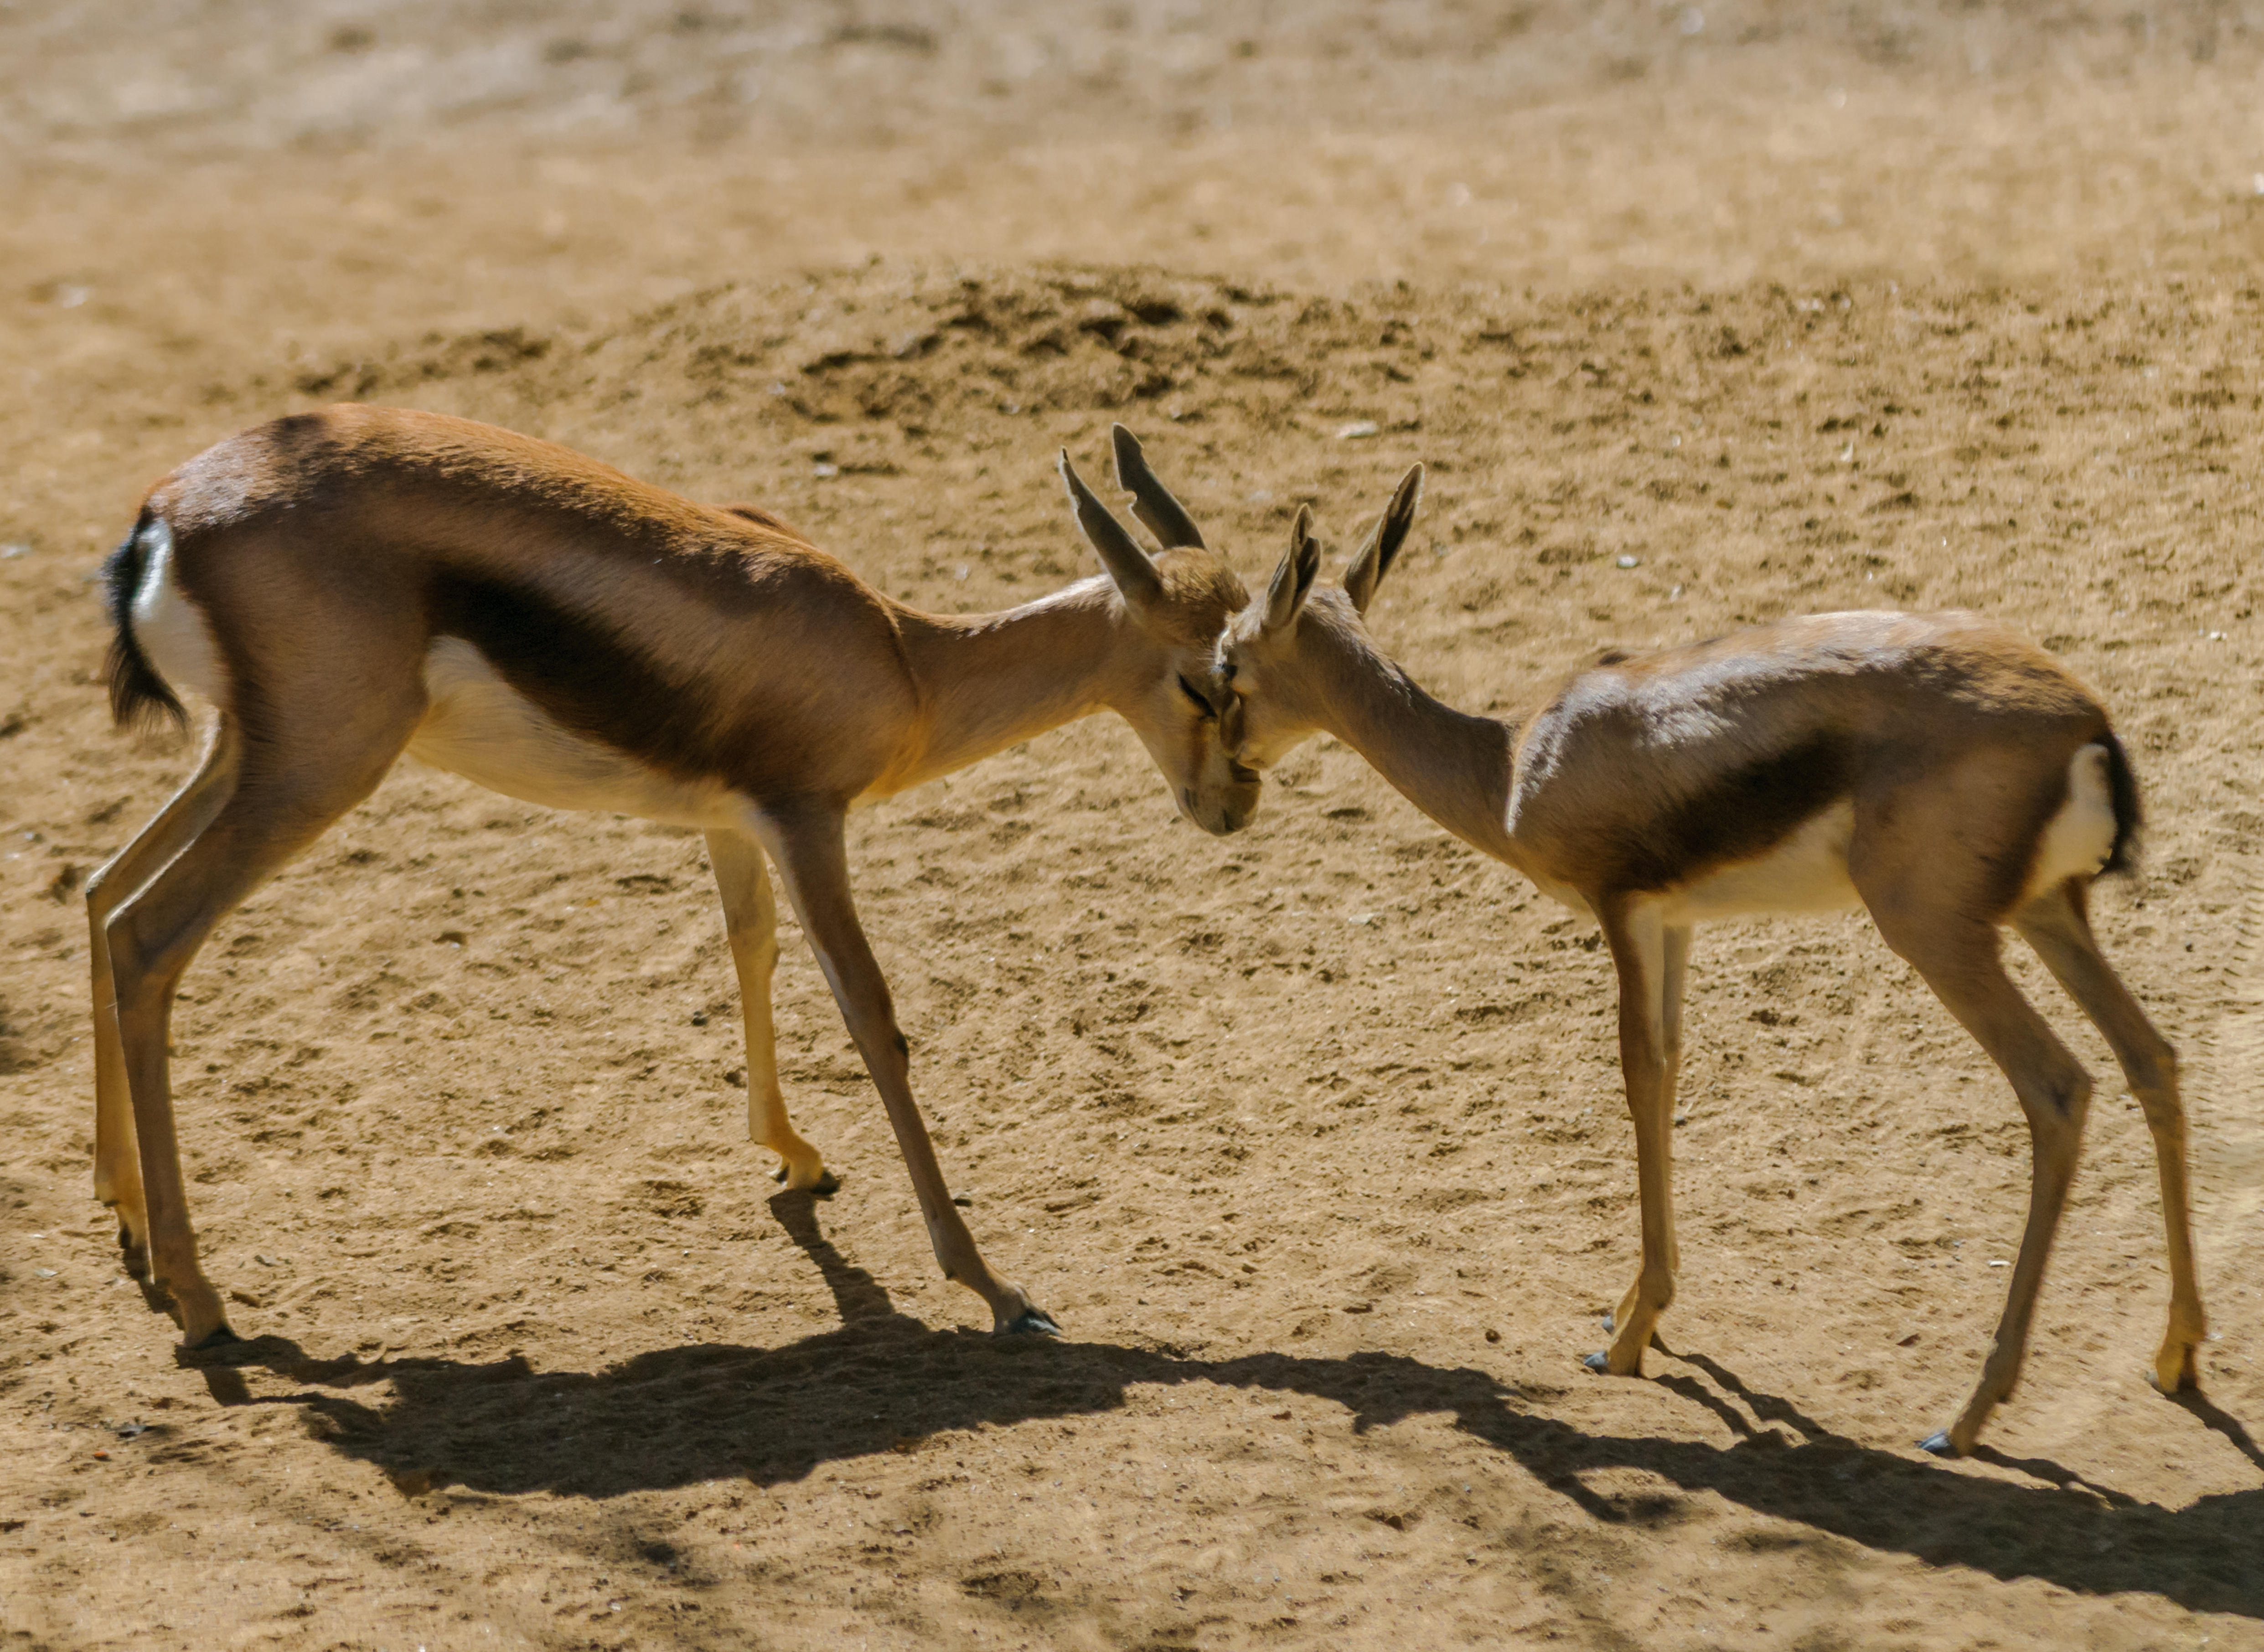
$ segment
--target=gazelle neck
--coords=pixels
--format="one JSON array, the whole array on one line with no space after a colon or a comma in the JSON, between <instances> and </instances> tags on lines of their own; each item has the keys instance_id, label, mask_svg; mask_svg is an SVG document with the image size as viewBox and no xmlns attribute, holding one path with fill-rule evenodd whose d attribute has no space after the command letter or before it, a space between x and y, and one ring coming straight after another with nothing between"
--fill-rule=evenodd
<instances>
[{"instance_id":1,"label":"gazelle neck","mask_svg":"<svg viewBox=\"0 0 2264 1652\"><path fill-rule=\"evenodd\" d=\"M1312 626L1315 635L1298 639L1304 656L1318 666L1317 709L1327 730L1359 752L1386 780L1434 822L1491 855L1517 864L1506 822L1515 729L1495 719L1458 712L1428 695L1399 665L1377 651L1351 619L1309 607L1300 624Z\"/></svg>"},{"instance_id":2,"label":"gazelle neck","mask_svg":"<svg viewBox=\"0 0 2264 1652\"><path fill-rule=\"evenodd\" d=\"M896 615L908 663L918 685L924 713L921 734L887 789L900 790L940 777L1043 732L1100 710L1108 703L1121 674L1121 644L1130 621L1107 578L1089 579L1014 609L983 615L940 616L898 607Z\"/></svg>"}]
</instances>

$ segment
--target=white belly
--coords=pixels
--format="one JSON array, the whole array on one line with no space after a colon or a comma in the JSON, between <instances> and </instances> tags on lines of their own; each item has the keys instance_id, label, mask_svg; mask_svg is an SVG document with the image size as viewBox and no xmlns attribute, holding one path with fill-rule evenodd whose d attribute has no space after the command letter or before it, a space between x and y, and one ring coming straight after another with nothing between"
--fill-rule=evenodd
<instances>
[{"instance_id":1,"label":"white belly","mask_svg":"<svg viewBox=\"0 0 2264 1652\"><path fill-rule=\"evenodd\" d=\"M1669 927L1763 912L1813 912L1843 910L1860 905L1860 897L1847 873L1847 855L1854 824L1853 802L1845 800L1809 820L1764 856L1721 867L1660 897L1661 918Z\"/></svg>"},{"instance_id":2,"label":"white belly","mask_svg":"<svg viewBox=\"0 0 2264 1652\"><path fill-rule=\"evenodd\" d=\"M469 641L444 635L432 640L424 669L430 708L408 744L409 756L509 796L552 808L623 814L702 830L744 828L745 800L719 781L676 779L560 724L508 684Z\"/></svg>"}]
</instances>

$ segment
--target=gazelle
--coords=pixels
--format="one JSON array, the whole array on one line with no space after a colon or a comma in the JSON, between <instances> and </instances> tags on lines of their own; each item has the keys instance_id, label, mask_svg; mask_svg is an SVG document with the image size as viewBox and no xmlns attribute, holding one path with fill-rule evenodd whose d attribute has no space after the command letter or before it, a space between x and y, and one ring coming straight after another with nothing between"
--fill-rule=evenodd
<instances>
[{"instance_id":1,"label":"gazelle","mask_svg":"<svg viewBox=\"0 0 2264 1652\"><path fill-rule=\"evenodd\" d=\"M2140 819L2136 783L2100 699L2049 655L1972 613L1846 612L1790 620L1644 656L1609 655L1535 696L1509 721L1462 714L1430 698L1371 641L1362 617L1414 521L1423 475L1419 466L1404 481L1336 591L1313 589L1322 552L1303 509L1268 591L1232 621L1201 692L1215 710L1227 751L1261 772L1305 736L1324 730L1353 747L1431 818L1600 924L1619 980L1619 1047L1637 1156L1643 1260L1591 1369L1636 1375L1659 1315L1673 1300L1678 1260L1669 1166L1684 983L1694 924L1742 913L1867 908L1890 946L1911 963L2009 1078L2033 1133L2031 1204L2006 1306L1977 1388L1955 1423L1924 1443L1936 1453L1967 1453L2019 1375L2041 1277L2072 1176L2093 1082L2006 976L1999 927L2016 927L2110 1044L2152 1128L2163 1198L2173 1290L2167 1333L2152 1371L2164 1391L2192 1385L2203 1325L2188 1222L2184 1123L2172 1051L2103 958L2087 922L2087 888L2097 875L2129 866Z\"/></svg>"},{"instance_id":2,"label":"gazelle","mask_svg":"<svg viewBox=\"0 0 2264 1652\"><path fill-rule=\"evenodd\" d=\"M185 1205L169 1083L167 1029L177 982L217 922L374 788L403 753L535 804L631 814L704 831L743 998L751 1137L778 1154L788 1188L829 1189L821 1155L793 1129L777 1081L771 1006L776 908L765 863L774 865L887 1110L944 1274L982 1295L999 1331L1056 1329L1025 1291L988 1266L953 1202L909 1083L909 1050L854 908L843 836L845 813L1107 706L1133 724L1190 819L1216 834L1236 830L1256 808L1259 778L1227 757L1186 679L1206 675L1218 634L1247 594L1226 566L1165 518L1161 556L1146 554L1060 460L1078 518L1107 572L1001 614L932 617L891 600L761 510L700 505L552 444L435 413L347 405L279 420L221 442L156 483L109 568L111 702L120 723L184 713L179 691L195 690L219 709L200 768L152 822L89 882L97 1086L96 1196L116 1209L128 1267L168 1286L191 1345L232 1337L218 1294L201 1272Z\"/></svg>"}]
</instances>

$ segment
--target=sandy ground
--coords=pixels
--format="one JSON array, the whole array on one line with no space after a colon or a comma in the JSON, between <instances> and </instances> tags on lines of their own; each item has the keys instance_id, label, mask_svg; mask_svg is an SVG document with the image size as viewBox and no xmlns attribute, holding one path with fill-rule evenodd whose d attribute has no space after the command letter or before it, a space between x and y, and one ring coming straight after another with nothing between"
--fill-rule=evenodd
<instances>
[{"instance_id":1,"label":"sandy ground","mask_svg":"<svg viewBox=\"0 0 2264 1652\"><path fill-rule=\"evenodd\" d=\"M1600 1648L2264 1647L2264 768L2257 755L2259 450L2264 419L2264 18L2237 8L1036 6L87 5L0 11L0 1647L156 1648L1594 1646ZM185 772L186 744L108 730L91 572L153 475L242 424L348 395L468 413L562 440L693 495L767 503L896 596L944 611L1005 606L1087 571L1049 466L1066 444L1095 471L1119 417L1253 577L1308 499L1341 542L1413 458L1433 467L1426 516L1374 624L1445 698L1482 708L1586 656L1828 607L1978 605L2037 635L2107 695L2150 793L2147 869L2098 898L2106 943L2186 1061L2210 1342L2202 1397L2167 1402L2143 1380L2167 1298L2149 1144L2106 1052L2021 955L2020 974L2102 1083L2024 1385L1971 1462L1917 1453L1974 1378L2026 1200L2026 1135L2003 1081L1859 919L1723 924L1700 938L1679 1168L1685 1273L1647 1381L1593 1380L1577 1366L1634 1265L1633 1170L1595 938L1321 742L1285 764L1254 827L1221 842L1178 822L1128 729L1080 723L855 820L859 895L915 1049L915 1080L987 1253L1063 1319L1060 1342L994 1342L976 1300L937 1279L894 1146L823 983L790 928L778 995L789 1103L847 1180L831 1200L773 1196L744 1121L730 970L697 839L628 821L551 815L408 767L218 934L182 995L174 1069L206 1255L250 1345L231 1364L178 1354L92 1204L82 883Z\"/></svg>"}]
</instances>

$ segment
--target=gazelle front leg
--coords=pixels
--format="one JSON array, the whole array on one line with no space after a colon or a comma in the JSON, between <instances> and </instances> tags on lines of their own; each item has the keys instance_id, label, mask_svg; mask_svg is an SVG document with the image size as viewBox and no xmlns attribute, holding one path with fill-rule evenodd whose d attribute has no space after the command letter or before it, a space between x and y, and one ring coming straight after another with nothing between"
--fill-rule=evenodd
<instances>
[{"instance_id":1,"label":"gazelle front leg","mask_svg":"<svg viewBox=\"0 0 2264 1652\"><path fill-rule=\"evenodd\" d=\"M1620 1044L1623 1081L1636 1139L1643 1255L1637 1276L1615 1314L1613 1344L1585 1361L1590 1369L1618 1375L1641 1375L1642 1357L1659 1316L1673 1300L1677 1252L1672 1198L1671 1083L1662 990L1667 980L1667 934L1655 909L1631 906L1624 897L1593 900L1618 975ZM1687 930L1679 950L1687 959Z\"/></svg>"},{"instance_id":2,"label":"gazelle front leg","mask_svg":"<svg viewBox=\"0 0 2264 1652\"><path fill-rule=\"evenodd\" d=\"M759 842L734 831L715 830L705 834L708 855L719 888L739 988L745 1044L748 1117L751 1140L777 1153L782 1163L776 1177L790 1189L829 1194L838 1187L838 1178L825 1170L819 1152L794 1131L778 1079L771 989L779 952L776 932L777 909Z\"/></svg>"},{"instance_id":3,"label":"gazelle front leg","mask_svg":"<svg viewBox=\"0 0 2264 1652\"><path fill-rule=\"evenodd\" d=\"M952 1199L909 1082L909 1047L896 1022L890 994L858 919L847 872L841 811L807 806L766 811L756 818L761 842L778 866L783 884L882 1098L912 1181L933 1250L946 1277L981 1294L994 1314L994 1331L1056 1331L1057 1324L1020 1286L997 1275L984 1261Z\"/></svg>"},{"instance_id":4,"label":"gazelle front leg","mask_svg":"<svg viewBox=\"0 0 2264 1652\"><path fill-rule=\"evenodd\" d=\"M1664 927L1662 938L1662 964L1657 985L1665 1078L1655 1106L1665 1115L1664 1131L1670 1144L1679 1089L1679 1073L1682 1045L1683 1002L1692 929L1687 925ZM1634 1312L1640 1285L1640 1278L1631 1284L1615 1312L1608 1319L1605 1328L1611 1330ZM1670 1222L1667 1237L1667 1260L1670 1275L1679 1275L1679 1238Z\"/></svg>"}]
</instances>

